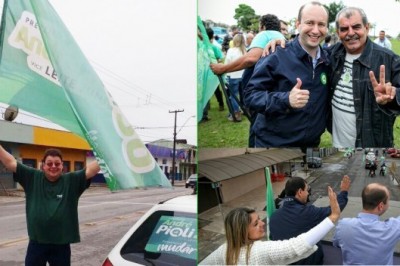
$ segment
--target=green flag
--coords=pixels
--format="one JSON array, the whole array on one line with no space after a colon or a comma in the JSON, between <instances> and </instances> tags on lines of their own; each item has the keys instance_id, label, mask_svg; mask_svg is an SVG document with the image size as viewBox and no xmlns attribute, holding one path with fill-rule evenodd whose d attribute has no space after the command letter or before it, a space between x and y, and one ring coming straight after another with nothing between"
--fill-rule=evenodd
<instances>
[{"instance_id":1,"label":"green flag","mask_svg":"<svg viewBox=\"0 0 400 266\"><path fill-rule=\"evenodd\" d=\"M91 146L101 168L110 189L115 190L138 187L157 186L171 187L170 183L132 127L126 120L92 67L55 11L47 0L5 0L1 25L0 52L0 102L4 102L46 118L85 138Z\"/></svg>"},{"instance_id":2,"label":"green flag","mask_svg":"<svg viewBox=\"0 0 400 266\"><path fill-rule=\"evenodd\" d=\"M217 63L216 57L212 48L205 29L200 17L198 17L197 25L198 27L198 33L201 34L201 39L198 35L197 42L197 102L197 117L199 122L202 117L203 110L210 99L214 93L219 83L218 77L213 73L210 67L210 63Z\"/></svg>"},{"instance_id":3,"label":"green flag","mask_svg":"<svg viewBox=\"0 0 400 266\"><path fill-rule=\"evenodd\" d=\"M275 207L274 196L271 179L270 171L268 167L265 167L265 175L267 187L266 190L266 199L267 213L267 217L270 218L273 213L274 213L276 209Z\"/></svg>"}]
</instances>

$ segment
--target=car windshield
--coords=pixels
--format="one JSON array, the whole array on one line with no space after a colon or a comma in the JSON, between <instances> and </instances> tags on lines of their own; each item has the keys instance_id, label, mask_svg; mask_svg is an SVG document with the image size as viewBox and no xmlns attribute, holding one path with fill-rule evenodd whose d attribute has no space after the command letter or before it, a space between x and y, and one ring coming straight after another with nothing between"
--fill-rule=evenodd
<instances>
[{"instance_id":1,"label":"car windshield","mask_svg":"<svg viewBox=\"0 0 400 266\"><path fill-rule=\"evenodd\" d=\"M197 229L196 215L191 213L172 211L156 211L138 228L121 249L121 256L126 260L145 265L196 265L197 257Z\"/></svg>"}]
</instances>

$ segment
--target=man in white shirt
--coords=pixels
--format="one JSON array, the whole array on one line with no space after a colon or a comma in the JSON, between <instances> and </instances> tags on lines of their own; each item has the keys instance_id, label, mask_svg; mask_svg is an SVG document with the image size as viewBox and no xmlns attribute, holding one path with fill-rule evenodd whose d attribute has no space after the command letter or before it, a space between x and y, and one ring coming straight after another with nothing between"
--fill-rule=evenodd
<instances>
[{"instance_id":1,"label":"man in white shirt","mask_svg":"<svg viewBox=\"0 0 400 266\"><path fill-rule=\"evenodd\" d=\"M392 45L389 39L385 37L385 31L383 30L381 30L379 34L379 37L374 40L374 42L382 47L386 48L390 50L392 50Z\"/></svg>"}]
</instances>

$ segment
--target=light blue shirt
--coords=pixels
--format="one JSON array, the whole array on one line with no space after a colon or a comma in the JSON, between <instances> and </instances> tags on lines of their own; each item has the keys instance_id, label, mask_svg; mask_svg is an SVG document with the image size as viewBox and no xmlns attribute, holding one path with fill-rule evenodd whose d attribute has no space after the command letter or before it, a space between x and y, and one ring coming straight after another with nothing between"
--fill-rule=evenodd
<instances>
[{"instance_id":1,"label":"light blue shirt","mask_svg":"<svg viewBox=\"0 0 400 266\"><path fill-rule=\"evenodd\" d=\"M252 41L248 50L250 50L253 48L259 48L264 49L268 42L274 39L285 39L285 38L282 33L279 32L279 31L265 30L267 31L262 31L257 34Z\"/></svg>"},{"instance_id":2,"label":"light blue shirt","mask_svg":"<svg viewBox=\"0 0 400 266\"><path fill-rule=\"evenodd\" d=\"M393 265L393 255L395 247L400 238L400 217L392 218L382 221L380 220L378 215L363 213L359 213L356 218L344 218L340 220L337 226L333 240L333 245L342 248L343 265Z\"/></svg>"}]
</instances>

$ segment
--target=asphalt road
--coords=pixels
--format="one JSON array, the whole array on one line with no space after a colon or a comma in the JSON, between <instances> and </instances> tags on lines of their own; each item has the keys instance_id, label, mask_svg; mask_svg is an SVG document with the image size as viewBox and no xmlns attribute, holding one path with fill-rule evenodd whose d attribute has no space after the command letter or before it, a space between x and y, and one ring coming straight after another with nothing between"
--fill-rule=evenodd
<instances>
[{"instance_id":1,"label":"asphalt road","mask_svg":"<svg viewBox=\"0 0 400 266\"><path fill-rule=\"evenodd\" d=\"M81 197L79 204L79 215L81 242L76 244L72 244L72 266L100 266L113 247L137 220L148 210L155 204L161 201L178 196L191 194L193 190L182 186L175 186L174 189L151 188L147 189L140 189L111 193L107 188L101 187L92 187L86 191ZM24 265L24 261L28 240L26 225L25 210L25 199L16 197L8 198L0 197L0 265L14 266Z\"/></svg>"},{"instance_id":2,"label":"asphalt road","mask_svg":"<svg viewBox=\"0 0 400 266\"><path fill-rule=\"evenodd\" d=\"M365 169L364 151L356 151L355 155L348 159L344 157L338 159L336 158L328 158L324 160L323 167L312 170L314 170L311 180L307 180L312 188L312 193L310 197L311 202L315 201L319 198L327 196L327 186L330 185L336 192L340 192L340 183L343 176L348 175L351 180L351 185L349 193L349 197L361 197L362 190L368 183L378 182L386 185L391 192L391 200L396 201L400 201L400 188L392 178L389 172L384 176L379 176L380 166L376 171L376 176L372 178L368 176L369 170ZM388 167L394 162L398 165L400 165L400 159L394 159L387 156L385 160ZM382 155L380 150L379 157Z\"/></svg>"}]
</instances>

